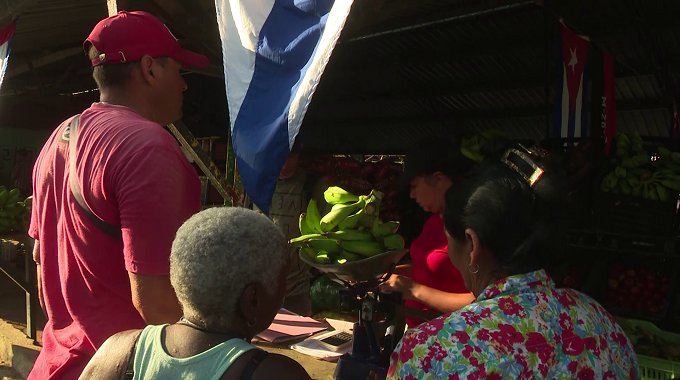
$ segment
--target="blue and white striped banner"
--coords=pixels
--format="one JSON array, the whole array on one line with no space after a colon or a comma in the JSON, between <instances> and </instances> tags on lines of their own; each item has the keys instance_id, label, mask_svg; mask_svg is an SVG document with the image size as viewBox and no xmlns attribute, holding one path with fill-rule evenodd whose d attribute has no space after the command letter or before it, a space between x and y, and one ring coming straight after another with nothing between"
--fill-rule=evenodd
<instances>
[{"instance_id":1,"label":"blue and white striped banner","mask_svg":"<svg viewBox=\"0 0 680 380\"><path fill-rule=\"evenodd\" d=\"M216 0L217 19L221 36L227 96L230 118L233 145L242 181L246 192L258 208L267 214L279 174L298 133L310 101L350 11L352 0Z\"/></svg>"},{"instance_id":2,"label":"blue and white striped banner","mask_svg":"<svg viewBox=\"0 0 680 380\"><path fill-rule=\"evenodd\" d=\"M2 84L7 67L11 51L10 44L15 31L16 20L11 21L1 32L0 30L0 87Z\"/></svg>"}]
</instances>

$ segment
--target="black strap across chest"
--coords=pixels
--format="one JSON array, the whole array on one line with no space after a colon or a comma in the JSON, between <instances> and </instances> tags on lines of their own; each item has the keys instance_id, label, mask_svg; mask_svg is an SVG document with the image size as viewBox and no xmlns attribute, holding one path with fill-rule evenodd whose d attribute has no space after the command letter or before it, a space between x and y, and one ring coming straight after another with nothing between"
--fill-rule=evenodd
<instances>
[{"instance_id":1,"label":"black strap across chest","mask_svg":"<svg viewBox=\"0 0 680 380\"><path fill-rule=\"evenodd\" d=\"M122 242L122 234L120 226L108 223L104 221L95 215L88 206L83 198L81 189L76 172L76 147L80 115L76 115L71 121L68 126L69 160L69 180L70 190L85 216L99 229L114 239Z\"/></svg>"}]
</instances>

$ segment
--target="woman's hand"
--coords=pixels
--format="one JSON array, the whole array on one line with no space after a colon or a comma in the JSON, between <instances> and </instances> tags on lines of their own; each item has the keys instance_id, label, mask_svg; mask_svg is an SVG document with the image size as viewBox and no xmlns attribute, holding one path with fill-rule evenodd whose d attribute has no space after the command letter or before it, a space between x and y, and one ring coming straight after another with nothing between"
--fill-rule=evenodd
<instances>
[{"instance_id":1,"label":"woman's hand","mask_svg":"<svg viewBox=\"0 0 680 380\"><path fill-rule=\"evenodd\" d=\"M385 293L397 292L401 292L405 300L406 299L414 299L414 290L418 285L415 281L408 277L400 275L393 274L387 281L380 286L380 290Z\"/></svg>"}]
</instances>

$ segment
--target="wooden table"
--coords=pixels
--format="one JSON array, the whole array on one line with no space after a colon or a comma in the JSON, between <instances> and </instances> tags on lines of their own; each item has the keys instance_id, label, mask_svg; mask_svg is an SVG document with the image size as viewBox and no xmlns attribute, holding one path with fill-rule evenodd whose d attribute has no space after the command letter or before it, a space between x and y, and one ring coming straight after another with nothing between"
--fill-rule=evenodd
<instances>
[{"instance_id":1,"label":"wooden table","mask_svg":"<svg viewBox=\"0 0 680 380\"><path fill-rule=\"evenodd\" d=\"M293 350L289 348L293 344L298 343L305 339L302 339L291 341L281 344L273 344L255 337L252 342L254 345L267 351L267 352L279 354L289 357L302 365L312 379L323 380L331 380L336 367L336 363L318 359Z\"/></svg>"}]
</instances>

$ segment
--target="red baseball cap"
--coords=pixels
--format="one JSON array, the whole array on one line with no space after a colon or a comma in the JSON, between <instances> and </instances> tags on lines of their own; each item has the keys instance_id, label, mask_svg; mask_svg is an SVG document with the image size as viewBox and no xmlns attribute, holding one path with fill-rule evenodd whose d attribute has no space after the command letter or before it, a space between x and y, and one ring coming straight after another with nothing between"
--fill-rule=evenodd
<instances>
[{"instance_id":1,"label":"red baseball cap","mask_svg":"<svg viewBox=\"0 0 680 380\"><path fill-rule=\"evenodd\" d=\"M141 11L121 11L115 15L100 21L94 28L82 46L87 50L89 42L101 53L98 57L92 59L92 66L119 64L129 62L139 61L145 54L155 58L167 56L175 59L185 66L205 67L209 65L208 57L188 51L182 48L177 40L163 23L151 14Z\"/></svg>"}]
</instances>

